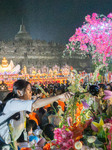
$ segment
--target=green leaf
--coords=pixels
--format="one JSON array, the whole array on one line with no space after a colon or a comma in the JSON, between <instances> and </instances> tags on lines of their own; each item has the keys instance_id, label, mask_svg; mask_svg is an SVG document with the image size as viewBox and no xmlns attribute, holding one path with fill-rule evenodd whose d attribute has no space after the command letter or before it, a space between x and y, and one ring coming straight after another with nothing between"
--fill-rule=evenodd
<instances>
[{"instance_id":1,"label":"green leaf","mask_svg":"<svg viewBox=\"0 0 112 150\"><path fill-rule=\"evenodd\" d=\"M95 145L97 148L98 148L104 145L104 143L100 141L97 139L96 138Z\"/></svg>"},{"instance_id":2,"label":"green leaf","mask_svg":"<svg viewBox=\"0 0 112 150\"><path fill-rule=\"evenodd\" d=\"M80 99L83 99L85 96L83 93L80 97Z\"/></svg>"},{"instance_id":3,"label":"green leaf","mask_svg":"<svg viewBox=\"0 0 112 150\"><path fill-rule=\"evenodd\" d=\"M63 127L63 123L61 121L59 124L59 128L62 128Z\"/></svg>"},{"instance_id":4,"label":"green leaf","mask_svg":"<svg viewBox=\"0 0 112 150\"><path fill-rule=\"evenodd\" d=\"M103 141L105 141L105 137L106 135L104 129L103 131L103 127L101 127L97 135L97 137Z\"/></svg>"}]
</instances>

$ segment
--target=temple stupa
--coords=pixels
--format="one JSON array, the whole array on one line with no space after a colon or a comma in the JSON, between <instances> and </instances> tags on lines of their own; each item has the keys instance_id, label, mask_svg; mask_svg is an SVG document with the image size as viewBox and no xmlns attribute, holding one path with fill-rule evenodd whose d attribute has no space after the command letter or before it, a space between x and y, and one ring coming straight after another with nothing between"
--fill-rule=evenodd
<instances>
[{"instance_id":1,"label":"temple stupa","mask_svg":"<svg viewBox=\"0 0 112 150\"><path fill-rule=\"evenodd\" d=\"M23 19L22 21L22 25L21 23L19 31L15 36L15 41L24 41L22 40L27 41L31 41L32 39L28 32L27 32L23 23Z\"/></svg>"}]
</instances>

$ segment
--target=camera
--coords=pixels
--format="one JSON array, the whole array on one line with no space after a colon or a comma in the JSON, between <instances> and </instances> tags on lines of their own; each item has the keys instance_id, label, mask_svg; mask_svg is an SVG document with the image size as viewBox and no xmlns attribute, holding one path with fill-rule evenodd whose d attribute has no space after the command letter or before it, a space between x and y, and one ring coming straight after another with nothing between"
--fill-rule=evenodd
<instances>
[{"instance_id":1,"label":"camera","mask_svg":"<svg viewBox=\"0 0 112 150\"><path fill-rule=\"evenodd\" d=\"M101 88L104 90L108 89L107 88L105 84L99 84L97 85L90 85L89 88L88 92L92 95L94 96L98 96L100 89Z\"/></svg>"},{"instance_id":2,"label":"camera","mask_svg":"<svg viewBox=\"0 0 112 150\"><path fill-rule=\"evenodd\" d=\"M96 85L91 85L90 84L89 89L88 91L91 95L96 96L99 94L99 87Z\"/></svg>"}]
</instances>

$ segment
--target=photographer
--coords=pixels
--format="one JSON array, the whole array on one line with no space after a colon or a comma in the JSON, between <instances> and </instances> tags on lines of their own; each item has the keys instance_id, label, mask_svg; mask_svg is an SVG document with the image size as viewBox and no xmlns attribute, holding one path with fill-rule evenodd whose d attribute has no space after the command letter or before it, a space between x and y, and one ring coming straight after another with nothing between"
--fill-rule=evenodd
<instances>
[{"instance_id":1,"label":"photographer","mask_svg":"<svg viewBox=\"0 0 112 150\"><path fill-rule=\"evenodd\" d=\"M7 95L7 96L4 101L6 101L6 102L5 106L3 110L3 114L1 115L0 116L0 150L2 150L5 146L9 146L10 148L8 149L12 150L11 149L10 145L12 141L10 134L9 123L13 129L12 136L14 141L15 141L19 138L21 134L25 129L26 115L26 111L32 112L35 108L39 108L44 106L48 104L58 100L59 99L63 101L67 100L70 96L70 94L69 93L65 93L60 95L48 98L41 99L35 100L37 101L31 100L32 94L32 87L30 83L24 80L18 80L14 83L13 87L13 91ZM15 114L17 113L17 116L15 116L10 119L9 118Z\"/></svg>"}]
</instances>

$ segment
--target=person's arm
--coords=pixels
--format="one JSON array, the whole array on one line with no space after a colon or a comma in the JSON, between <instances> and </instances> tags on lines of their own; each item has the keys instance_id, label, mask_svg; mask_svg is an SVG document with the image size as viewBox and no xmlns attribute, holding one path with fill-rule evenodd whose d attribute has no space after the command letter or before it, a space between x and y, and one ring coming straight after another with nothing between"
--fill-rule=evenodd
<instances>
[{"instance_id":1,"label":"person's arm","mask_svg":"<svg viewBox=\"0 0 112 150\"><path fill-rule=\"evenodd\" d=\"M35 101L32 105L32 110L36 109L34 108L39 108L54 102L55 101L59 100L59 99L63 101L65 101L70 98L71 95L67 92L65 93L60 95L47 98L39 99Z\"/></svg>"}]
</instances>

